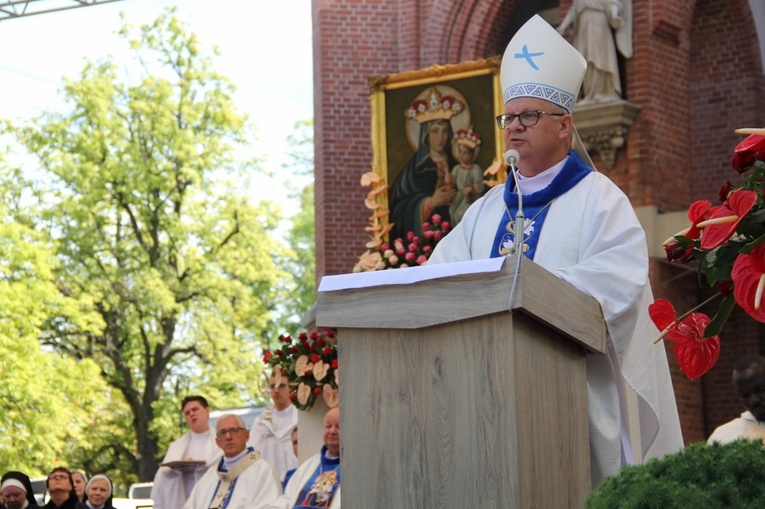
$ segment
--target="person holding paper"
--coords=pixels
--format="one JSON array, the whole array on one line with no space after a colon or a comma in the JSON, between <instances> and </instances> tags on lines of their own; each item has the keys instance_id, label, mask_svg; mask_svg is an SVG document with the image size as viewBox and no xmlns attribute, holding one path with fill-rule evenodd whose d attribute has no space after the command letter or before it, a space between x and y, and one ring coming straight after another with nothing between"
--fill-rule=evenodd
<instances>
[{"instance_id":1,"label":"person holding paper","mask_svg":"<svg viewBox=\"0 0 765 509\"><path fill-rule=\"evenodd\" d=\"M427 265L505 256L517 251L600 302L607 327L607 355L586 355L592 484L596 487L604 477L617 473L622 465L674 452L684 445L664 346L651 344L659 334L646 313L652 298L648 277L648 258L645 235L627 196L603 174L596 172L574 129L572 114L587 65L583 57L542 18L534 15L512 38L503 57L500 73L505 109L496 119L518 171L519 190L513 178L491 190L468 209L460 223L437 246ZM519 208L521 194L525 219L517 223ZM627 408L630 394L635 403Z\"/></svg>"},{"instance_id":2,"label":"person holding paper","mask_svg":"<svg viewBox=\"0 0 765 509\"><path fill-rule=\"evenodd\" d=\"M180 438L171 443L162 463L155 476L151 494L155 509L182 509L196 483L210 467L216 464L221 454L215 442L215 436L209 426L210 406L203 396L193 395L184 398L181 405L182 412L191 430Z\"/></svg>"}]
</instances>

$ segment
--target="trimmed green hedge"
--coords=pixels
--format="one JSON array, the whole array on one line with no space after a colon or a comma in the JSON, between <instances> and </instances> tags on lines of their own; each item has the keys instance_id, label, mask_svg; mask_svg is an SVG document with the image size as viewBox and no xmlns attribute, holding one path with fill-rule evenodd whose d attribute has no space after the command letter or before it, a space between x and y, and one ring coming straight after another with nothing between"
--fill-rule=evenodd
<instances>
[{"instance_id":1,"label":"trimmed green hedge","mask_svg":"<svg viewBox=\"0 0 765 509\"><path fill-rule=\"evenodd\" d=\"M616 509L620 508L639 509L681 509L757 508L765 506L765 452L762 441L739 440L725 445L715 444L708 446L702 442L692 444L676 454L668 455L661 459L652 459L642 465L624 467L619 474L605 479L586 501L584 507L588 509Z\"/></svg>"}]
</instances>

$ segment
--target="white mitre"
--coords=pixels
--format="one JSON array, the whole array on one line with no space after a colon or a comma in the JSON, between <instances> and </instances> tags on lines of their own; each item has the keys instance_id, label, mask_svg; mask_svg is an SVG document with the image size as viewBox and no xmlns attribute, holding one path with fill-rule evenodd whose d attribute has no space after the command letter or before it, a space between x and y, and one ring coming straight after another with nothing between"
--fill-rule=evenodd
<instances>
[{"instance_id":1,"label":"white mitre","mask_svg":"<svg viewBox=\"0 0 765 509\"><path fill-rule=\"evenodd\" d=\"M500 74L504 103L514 98L525 97L544 99L565 109L568 113L572 112L583 81L587 63L583 56L571 45L550 25L540 15L535 15L524 24L513 37L506 49L502 60Z\"/></svg>"},{"instance_id":2,"label":"white mitre","mask_svg":"<svg viewBox=\"0 0 765 509\"><path fill-rule=\"evenodd\" d=\"M573 111L583 80L587 65L586 59L548 23L538 15L534 15L515 34L506 48L501 64L500 75L504 103L516 98L527 97L545 100L564 108L570 115ZM575 127L572 130L572 146L588 167L596 169Z\"/></svg>"}]
</instances>

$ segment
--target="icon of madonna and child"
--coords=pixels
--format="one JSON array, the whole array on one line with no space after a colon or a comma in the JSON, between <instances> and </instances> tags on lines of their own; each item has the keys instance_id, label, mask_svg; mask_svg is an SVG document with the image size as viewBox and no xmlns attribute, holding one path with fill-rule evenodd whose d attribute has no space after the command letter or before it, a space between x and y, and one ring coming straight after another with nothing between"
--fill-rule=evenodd
<instances>
[{"instance_id":1,"label":"icon of madonna and child","mask_svg":"<svg viewBox=\"0 0 765 509\"><path fill-rule=\"evenodd\" d=\"M485 188L482 169L476 162L482 139L470 123L470 113L467 103L457 90L447 86L438 85L425 89L405 111L406 133L410 144L416 151L396 177L391 188L389 198L390 222L394 223L390 239L405 238L409 231L422 235L422 224L437 214L455 226L462 218L468 207L484 194Z\"/></svg>"}]
</instances>

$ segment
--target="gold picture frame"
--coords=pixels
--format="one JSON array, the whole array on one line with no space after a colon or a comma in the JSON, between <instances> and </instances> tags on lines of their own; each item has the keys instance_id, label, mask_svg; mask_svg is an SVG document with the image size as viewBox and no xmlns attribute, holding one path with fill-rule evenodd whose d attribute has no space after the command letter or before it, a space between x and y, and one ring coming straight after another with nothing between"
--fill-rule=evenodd
<instances>
[{"instance_id":1,"label":"gold picture frame","mask_svg":"<svg viewBox=\"0 0 765 509\"><path fill-rule=\"evenodd\" d=\"M506 180L506 169L502 160L502 139L494 118L502 113L503 105L499 75L501 56L488 59L441 66L435 65L425 69L369 78L372 124L371 130L373 154L372 171L365 173L361 180L362 186L371 186L365 204L373 212L366 230L371 235L366 247L372 250L402 234L405 229L416 233L422 215L431 208L420 204L419 214L410 206L412 213L408 216L397 197L402 195L403 183L408 174L425 174L418 166L418 157L432 161L437 158L430 149L428 134L423 134L432 123L440 123L448 133L443 133L443 139L450 138L447 147L442 147L443 161L437 162L439 175L451 174L459 151L458 144L466 144L472 146L472 152L473 164L480 168L485 186L481 194L489 187ZM397 202L392 212L389 201L392 193ZM466 136L473 140L472 144L457 139ZM400 225L395 225L395 218L401 218ZM432 210L446 210L443 205ZM447 212L443 219L450 218ZM427 177L433 179L433 173Z\"/></svg>"}]
</instances>

